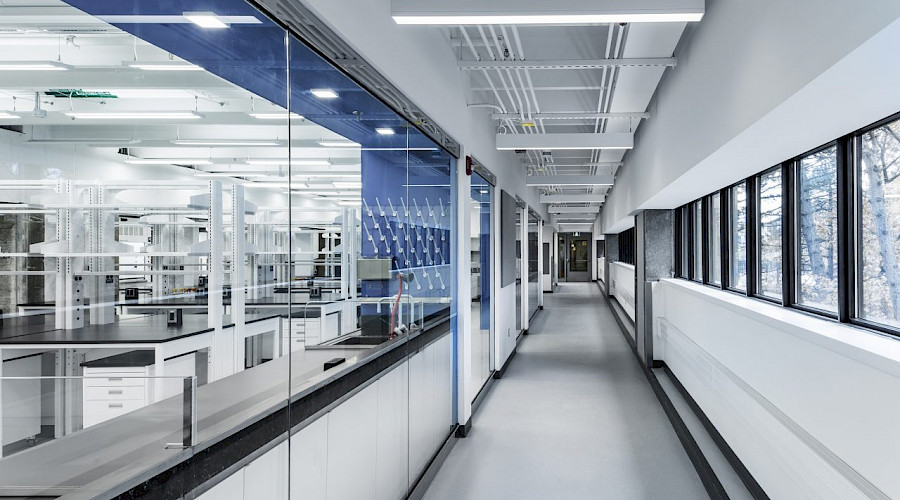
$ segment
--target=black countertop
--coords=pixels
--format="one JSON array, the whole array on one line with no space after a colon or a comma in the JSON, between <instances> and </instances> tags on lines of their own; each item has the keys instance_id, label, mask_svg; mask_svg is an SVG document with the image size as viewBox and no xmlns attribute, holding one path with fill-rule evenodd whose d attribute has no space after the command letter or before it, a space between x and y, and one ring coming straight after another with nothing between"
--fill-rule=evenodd
<instances>
[{"instance_id":1,"label":"black countertop","mask_svg":"<svg viewBox=\"0 0 900 500\"><path fill-rule=\"evenodd\" d=\"M145 367L155 364L155 355L153 351L149 350L136 350L120 354L82 363L81 367L92 368L132 367Z\"/></svg>"}]
</instances>

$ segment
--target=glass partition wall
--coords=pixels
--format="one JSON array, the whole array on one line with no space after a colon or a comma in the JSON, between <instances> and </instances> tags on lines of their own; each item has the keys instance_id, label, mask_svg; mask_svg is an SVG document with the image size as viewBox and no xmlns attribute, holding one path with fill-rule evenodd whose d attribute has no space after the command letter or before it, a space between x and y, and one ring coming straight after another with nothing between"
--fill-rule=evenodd
<instances>
[{"instance_id":1,"label":"glass partition wall","mask_svg":"<svg viewBox=\"0 0 900 500\"><path fill-rule=\"evenodd\" d=\"M327 429L328 461L317 464L332 491L352 496L346 474L377 477L379 496L404 497L453 425L453 334L424 341L426 332L451 318L455 307L454 158L265 15L243 1L227 0L173 6L145 0L117 2L46 0L16 19L19 25L0 33L0 44L17 47L0 57L0 307L2 314L0 389L0 493L40 492L64 484L72 491L101 478L104 470L142 471L133 455L104 450L119 434L142 453L165 455L173 441L193 447L280 406L286 413L283 432L305 428L291 439L283 465L302 462L311 430ZM379 380L352 397L353 412L337 407L315 418L303 395L329 376L360 360L398 349L402 356ZM341 448L336 437L345 433L360 442L388 439L365 465L346 467L360 451ZM306 493L315 478L307 477L275 497ZM79 471L54 466L73 454L87 458ZM490 295L482 295L482 305L490 316ZM373 432L353 435L366 424Z\"/></svg>"},{"instance_id":2,"label":"glass partition wall","mask_svg":"<svg viewBox=\"0 0 900 500\"><path fill-rule=\"evenodd\" d=\"M528 225L527 227L528 235L528 311L529 317L533 317L539 309L539 299L541 292L541 287L539 269L539 241L540 219L529 210L528 215Z\"/></svg>"}]
</instances>

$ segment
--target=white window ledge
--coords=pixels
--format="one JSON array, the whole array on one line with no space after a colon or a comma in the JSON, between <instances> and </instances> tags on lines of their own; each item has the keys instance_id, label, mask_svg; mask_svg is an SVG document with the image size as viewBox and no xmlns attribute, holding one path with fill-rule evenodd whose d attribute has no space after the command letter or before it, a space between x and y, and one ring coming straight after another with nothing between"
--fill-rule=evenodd
<instances>
[{"instance_id":1,"label":"white window ledge","mask_svg":"<svg viewBox=\"0 0 900 500\"><path fill-rule=\"evenodd\" d=\"M869 366L900 379L900 338L856 326L817 317L788 308L706 286L683 279L664 279L659 282L664 285L673 287L746 317Z\"/></svg>"}]
</instances>

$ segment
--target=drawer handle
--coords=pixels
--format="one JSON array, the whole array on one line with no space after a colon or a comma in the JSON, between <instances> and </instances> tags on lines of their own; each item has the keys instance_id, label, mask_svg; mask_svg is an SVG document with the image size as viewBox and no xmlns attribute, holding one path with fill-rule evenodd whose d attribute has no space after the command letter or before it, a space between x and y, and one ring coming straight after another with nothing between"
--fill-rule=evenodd
<instances>
[{"instance_id":1,"label":"drawer handle","mask_svg":"<svg viewBox=\"0 0 900 500\"><path fill-rule=\"evenodd\" d=\"M109 403L108 406L110 408L123 408L123 403Z\"/></svg>"},{"instance_id":2,"label":"drawer handle","mask_svg":"<svg viewBox=\"0 0 900 500\"><path fill-rule=\"evenodd\" d=\"M110 389L108 392L109 395L121 395L123 394L123 390L121 389Z\"/></svg>"},{"instance_id":3,"label":"drawer handle","mask_svg":"<svg viewBox=\"0 0 900 500\"><path fill-rule=\"evenodd\" d=\"M123 380L123 378L108 378L108 381L111 382L122 382Z\"/></svg>"}]
</instances>

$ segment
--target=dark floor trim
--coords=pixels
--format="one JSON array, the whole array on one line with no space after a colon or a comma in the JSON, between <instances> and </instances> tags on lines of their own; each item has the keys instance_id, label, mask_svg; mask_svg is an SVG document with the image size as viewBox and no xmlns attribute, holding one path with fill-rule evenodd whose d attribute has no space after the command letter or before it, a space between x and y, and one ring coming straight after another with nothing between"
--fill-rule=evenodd
<instances>
[{"instance_id":1,"label":"dark floor trim","mask_svg":"<svg viewBox=\"0 0 900 500\"><path fill-rule=\"evenodd\" d=\"M449 455L458 440L457 434L459 431L459 426L455 425L450 434L428 465L410 491L406 498L410 500L421 500L436 476L444 462Z\"/></svg>"},{"instance_id":2,"label":"dark floor trim","mask_svg":"<svg viewBox=\"0 0 900 500\"><path fill-rule=\"evenodd\" d=\"M609 306L613 313L614 318L627 341L635 354L637 356L637 348L635 340L631 335L631 331L634 331L635 326L631 319L627 314L624 309L615 297L608 297L606 299Z\"/></svg>"},{"instance_id":3,"label":"dark floor trim","mask_svg":"<svg viewBox=\"0 0 900 500\"><path fill-rule=\"evenodd\" d=\"M493 377L495 379L501 379L510 365L512 361L515 357L517 353L517 347L511 353L500 370L495 371Z\"/></svg>"},{"instance_id":4,"label":"dark floor trim","mask_svg":"<svg viewBox=\"0 0 900 500\"><path fill-rule=\"evenodd\" d=\"M493 375L497 372L492 371L487 380L482 387L475 397L472 402L472 414L474 415L480 407L493 385L496 378L500 378Z\"/></svg>"},{"instance_id":5,"label":"dark floor trim","mask_svg":"<svg viewBox=\"0 0 900 500\"><path fill-rule=\"evenodd\" d=\"M655 375L640 359L635 343L615 308L621 306L617 303L613 303L615 298L604 297L620 328L621 332L631 347L636 360L643 372L661 405L683 447L698 475L711 500L729 500L728 495L711 466L703 454L699 446L663 389Z\"/></svg>"},{"instance_id":6,"label":"dark floor trim","mask_svg":"<svg viewBox=\"0 0 900 500\"><path fill-rule=\"evenodd\" d=\"M456 429L455 436L458 438L466 438L471 431L473 418L471 416L468 421L464 424L458 425Z\"/></svg>"},{"instance_id":7,"label":"dark floor trim","mask_svg":"<svg viewBox=\"0 0 900 500\"><path fill-rule=\"evenodd\" d=\"M728 462L738 475L750 494L756 500L771 500L765 492L733 450L724 439L693 398L664 361L655 361L654 365L659 364L695 414L718 447Z\"/></svg>"}]
</instances>

